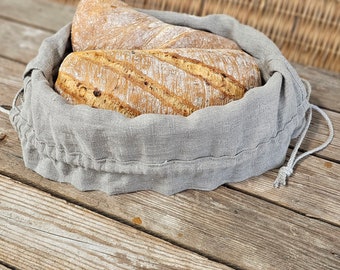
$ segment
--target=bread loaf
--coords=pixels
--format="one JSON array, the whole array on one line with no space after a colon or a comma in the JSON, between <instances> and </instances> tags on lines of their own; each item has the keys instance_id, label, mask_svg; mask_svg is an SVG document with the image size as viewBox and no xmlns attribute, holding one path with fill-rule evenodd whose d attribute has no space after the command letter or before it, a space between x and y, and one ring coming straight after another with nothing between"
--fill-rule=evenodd
<instances>
[{"instance_id":1,"label":"bread loaf","mask_svg":"<svg viewBox=\"0 0 340 270\"><path fill-rule=\"evenodd\" d=\"M62 63L55 86L57 91L69 101L74 104L86 104L96 108L110 109L121 113L128 117L133 117L147 113L182 115L187 116L199 109L215 105L224 105L231 101L242 98L247 89L260 85L261 81L260 73L255 61L252 57L239 50L221 49L156 49L154 50L113 50L109 51L99 50L76 52L69 54Z\"/></svg>"},{"instance_id":2,"label":"bread loaf","mask_svg":"<svg viewBox=\"0 0 340 270\"><path fill-rule=\"evenodd\" d=\"M170 25L144 13L136 11L121 1L117 0L81 0L74 16L71 33L72 44L74 52L68 55L61 65L55 87L57 91L71 103L76 104L86 104L93 107L117 111L128 117L134 117L145 113L168 114L188 116L196 110L210 106L224 105L231 101L242 98L246 91L261 84L260 72L254 59L241 50L235 42L226 38L206 32L185 27Z\"/></svg>"},{"instance_id":3,"label":"bread loaf","mask_svg":"<svg viewBox=\"0 0 340 270\"><path fill-rule=\"evenodd\" d=\"M232 40L210 33L185 27L170 25L144 13L136 11L121 1L115 0L81 0L77 7L72 24L71 36L73 51L79 51L101 49L148 49L171 48L198 48L239 49L238 45Z\"/></svg>"}]
</instances>

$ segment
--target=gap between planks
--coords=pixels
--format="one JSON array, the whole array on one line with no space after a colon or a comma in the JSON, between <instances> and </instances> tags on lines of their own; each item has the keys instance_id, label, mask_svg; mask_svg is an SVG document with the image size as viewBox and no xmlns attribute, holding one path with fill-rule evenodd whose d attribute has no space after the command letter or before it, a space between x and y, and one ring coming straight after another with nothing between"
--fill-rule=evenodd
<instances>
[{"instance_id":1,"label":"gap between planks","mask_svg":"<svg viewBox=\"0 0 340 270\"><path fill-rule=\"evenodd\" d=\"M68 23L71 22L75 11L75 8L71 6L63 5L47 0L27 0L23 1L19 0L1 0L0 5L0 18L8 20L34 28L47 31L51 33L56 31Z\"/></svg>"},{"instance_id":2,"label":"gap between planks","mask_svg":"<svg viewBox=\"0 0 340 270\"><path fill-rule=\"evenodd\" d=\"M6 22L15 24L20 25L26 27L30 27L28 28L40 30L50 34L51 35L55 33L56 31L53 29L46 28L42 26L38 26L32 23L27 22L23 21L20 21L20 19L13 18L11 17L7 17L3 15L0 15L0 20L2 21L6 21Z\"/></svg>"}]
</instances>

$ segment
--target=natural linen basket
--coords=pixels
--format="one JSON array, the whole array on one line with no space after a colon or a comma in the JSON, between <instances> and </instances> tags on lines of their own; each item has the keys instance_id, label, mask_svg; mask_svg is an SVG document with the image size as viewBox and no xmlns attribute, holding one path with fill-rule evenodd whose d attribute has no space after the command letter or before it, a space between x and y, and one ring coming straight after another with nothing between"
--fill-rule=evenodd
<instances>
[{"instance_id":1,"label":"natural linen basket","mask_svg":"<svg viewBox=\"0 0 340 270\"><path fill-rule=\"evenodd\" d=\"M70 105L52 89L60 65L65 56L71 51L70 36L70 23L42 43L37 57L28 64L24 76L24 89L20 91L14 101L10 116L11 121L18 133L22 146L25 165L45 177L57 181L70 183L80 190L100 190L110 194L124 193L142 190L152 190L168 195L187 189L211 190L225 183L241 181L279 166L284 162L291 139L304 135L308 128L311 116L312 105L308 101L309 96L308 83L302 82L295 71L278 49L265 35L250 27L242 24L233 18L225 15L212 15L205 17L199 17L169 12L143 10L166 22L209 31L235 40L242 48L256 58L260 67L264 82L263 86L249 90L242 99L223 106L209 107L195 112L188 117L165 115L145 114L130 120L119 113L106 110L96 109L83 105ZM285 183L285 176L291 175L298 146L288 165L281 170L275 186Z\"/></svg>"}]
</instances>

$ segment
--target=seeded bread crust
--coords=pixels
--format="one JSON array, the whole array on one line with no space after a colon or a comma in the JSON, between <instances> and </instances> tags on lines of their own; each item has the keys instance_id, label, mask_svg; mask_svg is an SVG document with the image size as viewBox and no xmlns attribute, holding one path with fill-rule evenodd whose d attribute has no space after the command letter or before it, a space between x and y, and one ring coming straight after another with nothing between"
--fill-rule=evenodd
<instances>
[{"instance_id":1,"label":"seeded bread crust","mask_svg":"<svg viewBox=\"0 0 340 270\"><path fill-rule=\"evenodd\" d=\"M253 58L240 50L232 50L224 49L217 50L195 49L159 49L155 50L100 50L77 52L72 53L67 56L60 67L58 78L55 85L56 90L72 104L86 104L93 107L117 111L128 117L135 117L141 114L150 113L180 115L187 116L195 111L209 106L224 105L234 100L240 99L248 89L258 86L261 82L260 72Z\"/></svg>"}]
</instances>

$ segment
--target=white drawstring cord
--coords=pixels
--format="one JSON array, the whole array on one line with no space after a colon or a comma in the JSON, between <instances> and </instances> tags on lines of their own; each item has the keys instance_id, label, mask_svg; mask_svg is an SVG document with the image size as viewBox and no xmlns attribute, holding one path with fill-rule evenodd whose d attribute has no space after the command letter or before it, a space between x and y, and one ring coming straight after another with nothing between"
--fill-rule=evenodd
<instances>
[{"instance_id":1,"label":"white drawstring cord","mask_svg":"<svg viewBox=\"0 0 340 270\"><path fill-rule=\"evenodd\" d=\"M4 113L8 115L9 115L10 110L6 108L8 106L5 107L4 105L0 105L0 112Z\"/></svg>"},{"instance_id":2,"label":"white drawstring cord","mask_svg":"<svg viewBox=\"0 0 340 270\"><path fill-rule=\"evenodd\" d=\"M324 149L330 144L334 136L334 131L332 123L330 119L326 113L316 105L311 104L308 113L307 121L305 127L298 140L292 152L288 162L286 166L282 166L279 170L276 180L274 182L274 187L278 188L282 185L285 186L287 178L293 174L295 164L305 157ZM321 114L326 121L329 129L329 135L326 141L321 145L298 156L296 156L301 145L305 137L310 125L312 117L312 111L313 109Z\"/></svg>"},{"instance_id":3,"label":"white drawstring cord","mask_svg":"<svg viewBox=\"0 0 340 270\"><path fill-rule=\"evenodd\" d=\"M14 98L12 103L12 107L8 105L0 105L0 112L9 115L10 113L11 108L17 108L16 104L19 97L21 96L21 99L24 91L24 89L23 88L19 90L16 94Z\"/></svg>"},{"instance_id":4,"label":"white drawstring cord","mask_svg":"<svg viewBox=\"0 0 340 270\"><path fill-rule=\"evenodd\" d=\"M10 107L6 105L0 105L0 112L4 113L8 115L9 115ZM6 138L6 134L4 130L1 127L0 130L0 141L1 141Z\"/></svg>"}]
</instances>

